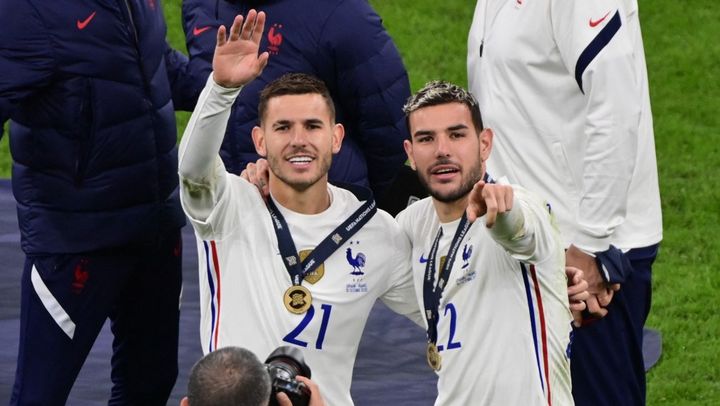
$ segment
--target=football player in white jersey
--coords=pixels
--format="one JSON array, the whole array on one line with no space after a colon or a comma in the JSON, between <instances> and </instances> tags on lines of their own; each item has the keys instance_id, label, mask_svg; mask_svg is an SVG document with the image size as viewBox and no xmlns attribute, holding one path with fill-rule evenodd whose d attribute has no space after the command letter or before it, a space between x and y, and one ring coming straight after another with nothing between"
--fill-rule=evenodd
<instances>
[{"instance_id":1,"label":"football player in white jersey","mask_svg":"<svg viewBox=\"0 0 720 406\"><path fill-rule=\"evenodd\" d=\"M587 308L606 318L589 321L574 334L572 372L576 403L584 405L609 404L637 405L645 403L645 374L642 350L643 326L650 308L651 270L662 236L661 209L647 75L636 0L561 1L557 0L478 0L468 41L468 78L470 90L478 99L487 125L496 132L495 151L488 161L489 172L520 184L548 200L553 206L567 252L567 263L584 269L592 295ZM596 259L615 248L622 250L629 263L620 277L601 271Z\"/></svg>"},{"instance_id":2,"label":"football player in white jersey","mask_svg":"<svg viewBox=\"0 0 720 406\"><path fill-rule=\"evenodd\" d=\"M485 164L492 147L492 130L483 128L477 101L462 88L445 82L431 82L411 98L405 106L411 136L405 145L411 164L432 196L411 205L397 216L398 222L411 239L413 272L417 297L425 311L428 334L428 360L439 376L437 405L572 405L568 350L572 316L569 309L563 247L547 204L519 186L493 183L485 173Z\"/></svg>"},{"instance_id":3,"label":"football player in white jersey","mask_svg":"<svg viewBox=\"0 0 720 406\"><path fill-rule=\"evenodd\" d=\"M397 313L419 316L409 265L409 241L392 217L376 209L372 198L364 195L360 200L352 192L327 184L327 173L333 154L340 149L344 128L335 122L333 103L323 83L306 75L289 75L269 84L262 93L259 107L260 125L253 130L253 139L259 153L267 158L270 166L269 197L266 203L256 187L240 177L227 173L218 154L232 104L243 85L257 77L267 61L268 53L257 54L266 16L251 9L243 26L241 15L236 18L227 38L225 28L219 28L212 73L191 118L181 143L179 165L183 206L196 232L200 257L201 310L201 340L205 353L230 344L245 347L263 359L280 345L292 345L300 349L312 371L312 378L321 388L329 405L351 405L350 384L354 361L362 331L373 304L379 297Z\"/></svg>"}]
</instances>

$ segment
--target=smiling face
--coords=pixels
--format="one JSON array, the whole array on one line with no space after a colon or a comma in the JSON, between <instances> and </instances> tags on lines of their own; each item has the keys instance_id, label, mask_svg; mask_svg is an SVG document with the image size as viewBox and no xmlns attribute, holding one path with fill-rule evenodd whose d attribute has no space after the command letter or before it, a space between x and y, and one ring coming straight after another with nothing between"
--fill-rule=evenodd
<instances>
[{"instance_id":1,"label":"smiling face","mask_svg":"<svg viewBox=\"0 0 720 406\"><path fill-rule=\"evenodd\" d=\"M334 123L331 112L324 97L316 93L274 96L267 101L266 110L260 127L255 127L252 134L257 152L267 158L271 172L271 184L274 177L284 184L297 191L303 191L316 184L322 179L326 180L333 154L339 151L344 133L342 125Z\"/></svg>"},{"instance_id":2,"label":"smiling face","mask_svg":"<svg viewBox=\"0 0 720 406\"><path fill-rule=\"evenodd\" d=\"M489 129L481 130L475 128L469 108L464 104L456 101L419 108L410 113L408 120L411 140L403 142L412 166L417 172L421 181L433 198L444 203L450 203L462 199L471 191L474 184L481 179L485 172L485 162L490 153L492 141L492 133Z\"/></svg>"}]
</instances>

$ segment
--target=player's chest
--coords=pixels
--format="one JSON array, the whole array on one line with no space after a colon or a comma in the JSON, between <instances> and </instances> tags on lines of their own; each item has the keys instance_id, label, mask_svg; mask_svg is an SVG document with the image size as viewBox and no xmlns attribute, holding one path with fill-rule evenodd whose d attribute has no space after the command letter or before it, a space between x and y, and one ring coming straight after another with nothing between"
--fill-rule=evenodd
<instances>
[{"instance_id":1,"label":"player's chest","mask_svg":"<svg viewBox=\"0 0 720 406\"><path fill-rule=\"evenodd\" d=\"M469 235L458 244L454 256L450 248L451 242L439 243L437 250L433 252L432 241L428 240L422 245L413 247L412 262L415 287L420 299L429 289L435 292L441 291L441 305L451 300L475 301L480 293L489 298L497 293L498 288L509 289L517 285L517 271L520 263L510 256L485 232Z\"/></svg>"},{"instance_id":2,"label":"player's chest","mask_svg":"<svg viewBox=\"0 0 720 406\"><path fill-rule=\"evenodd\" d=\"M496 65L513 67L516 63L520 67L543 61L551 54L555 54L555 46L552 29L548 16L548 0L507 0L495 1L489 0L483 8L483 13L479 16L480 20L478 36L482 45L481 56L481 62L490 62Z\"/></svg>"},{"instance_id":3,"label":"player's chest","mask_svg":"<svg viewBox=\"0 0 720 406\"><path fill-rule=\"evenodd\" d=\"M393 254L387 247L378 247L369 236L359 233L324 255L317 255L316 249L320 241L316 238L293 238L301 273L302 284L316 295L329 297L342 294L359 298L368 295L374 297L385 290L384 286L392 269ZM265 233L259 238L248 237L216 244L217 256L225 279L241 286L249 284L274 291L285 289L291 285L296 268L292 267L274 235ZM209 259L213 261L213 256L209 254Z\"/></svg>"}]
</instances>

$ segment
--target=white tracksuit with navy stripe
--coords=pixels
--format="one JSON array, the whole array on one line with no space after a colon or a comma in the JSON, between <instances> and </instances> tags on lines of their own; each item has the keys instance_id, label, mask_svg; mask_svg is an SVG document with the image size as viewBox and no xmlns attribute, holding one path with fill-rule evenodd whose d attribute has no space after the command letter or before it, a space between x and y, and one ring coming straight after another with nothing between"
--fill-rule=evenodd
<instances>
[{"instance_id":1,"label":"white tracksuit with navy stripe","mask_svg":"<svg viewBox=\"0 0 720 406\"><path fill-rule=\"evenodd\" d=\"M468 44L468 74L470 90L478 99L486 127L494 129L493 151L488 162L488 172L498 177L504 176L547 199L552 204L566 246L571 243L588 251L603 251L611 243L622 249L648 246L659 242L662 236L660 204L647 80L635 0L562 1L558 0L480 0L477 4Z\"/></svg>"},{"instance_id":2,"label":"white tracksuit with navy stripe","mask_svg":"<svg viewBox=\"0 0 720 406\"><path fill-rule=\"evenodd\" d=\"M566 355L571 327L571 315L568 308L567 281L564 270L564 254L558 232L544 203L518 186L513 186L515 193L514 205L510 215L500 216L493 229L487 229L482 217L472 225L461 243L447 283L440 300L437 344L442 358L442 366L439 372L437 405L572 405L569 359ZM441 225L430 197L408 206L396 219L412 241L412 260L416 294L423 304L423 281L429 252L440 227L444 230L438 247L436 264L443 263L460 220Z\"/></svg>"}]
</instances>

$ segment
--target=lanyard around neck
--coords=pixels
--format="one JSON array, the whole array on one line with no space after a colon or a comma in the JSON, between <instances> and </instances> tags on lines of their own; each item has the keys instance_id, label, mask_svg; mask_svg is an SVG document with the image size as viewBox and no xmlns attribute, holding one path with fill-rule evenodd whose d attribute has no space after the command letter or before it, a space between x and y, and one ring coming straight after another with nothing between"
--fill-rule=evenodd
<instances>
[{"instance_id":1,"label":"lanyard around neck","mask_svg":"<svg viewBox=\"0 0 720 406\"><path fill-rule=\"evenodd\" d=\"M278 241L279 250L284 264L290 276L293 285L297 286L301 284L305 276L314 270L336 251L343 243L349 239L371 219L377 211L377 207L370 190L354 185L342 185L347 189L354 193L359 200L364 200L363 204L346 220L321 241L319 245L301 262L299 256L286 221L271 198L268 199L267 205Z\"/></svg>"},{"instance_id":2,"label":"lanyard around neck","mask_svg":"<svg viewBox=\"0 0 720 406\"><path fill-rule=\"evenodd\" d=\"M468 231L472 223L468 222L466 214L464 212L454 235L443 266L438 275L437 285L434 280L434 274L438 248L443 232L441 227L436 236L428 255L423 285L423 299L426 319L428 327L427 332L428 341L432 344L437 343L437 336L438 310L440 299L449 279L450 274L460 245Z\"/></svg>"}]
</instances>

